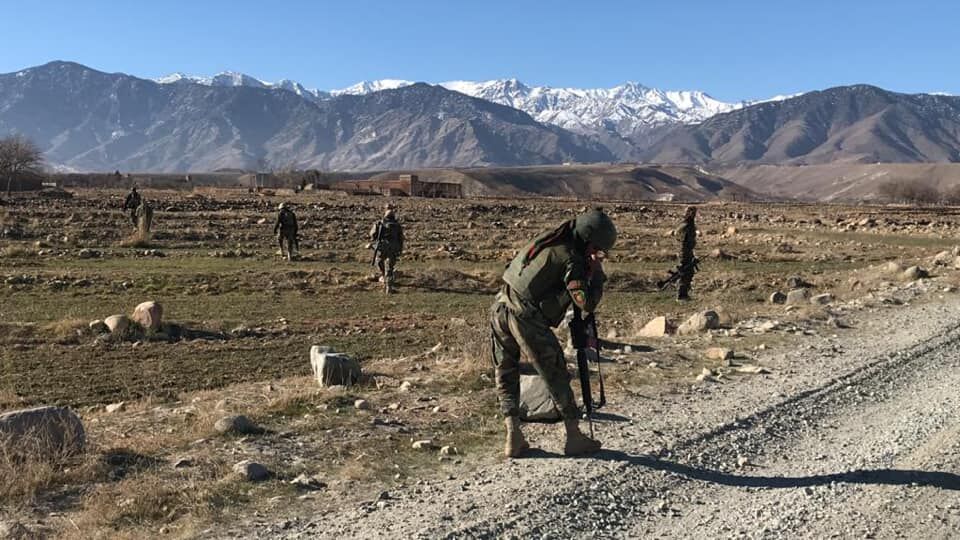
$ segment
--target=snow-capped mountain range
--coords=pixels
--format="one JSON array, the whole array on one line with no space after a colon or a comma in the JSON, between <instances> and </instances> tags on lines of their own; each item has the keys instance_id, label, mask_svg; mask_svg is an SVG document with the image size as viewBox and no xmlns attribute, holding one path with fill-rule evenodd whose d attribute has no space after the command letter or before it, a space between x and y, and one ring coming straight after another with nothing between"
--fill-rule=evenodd
<instances>
[{"instance_id":1,"label":"snow-capped mountain range","mask_svg":"<svg viewBox=\"0 0 960 540\"><path fill-rule=\"evenodd\" d=\"M664 125L697 123L717 114L734 110L750 104L751 102L728 103L717 100L702 91L665 91L630 82L611 88L587 89L529 86L515 79L500 79L480 82L466 81L447 81L438 84L448 89L527 112L538 121L555 125L580 133L612 132L627 138L642 130ZM347 88L327 91L307 88L294 81L287 80L271 83L240 73L224 72L212 77L188 76L178 73L155 80L160 83L188 82L216 86L249 86L261 88L276 88L288 90L313 101L320 101L343 95L360 95L412 85L415 81L388 79L361 82Z\"/></svg>"}]
</instances>

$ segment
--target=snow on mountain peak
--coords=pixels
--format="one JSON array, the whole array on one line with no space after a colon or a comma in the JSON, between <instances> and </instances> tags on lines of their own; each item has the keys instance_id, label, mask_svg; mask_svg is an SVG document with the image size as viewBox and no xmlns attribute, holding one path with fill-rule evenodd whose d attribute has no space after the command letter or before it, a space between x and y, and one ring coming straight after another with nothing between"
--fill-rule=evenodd
<instances>
[{"instance_id":1,"label":"snow on mountain peak","mask_svg":"<svg viewBox=\"0 0 960 540\"><path fill-rule=\"evenodd\" d=\"M702 91L664 91L631 81L609 88L555 88L548 86L528 86L514 77L484 81L472 81L458 80L439 83L443 87L460 93L522 110L541 122L549 123L578 132L588 132L613 129L621 135L628 136L638 130L660 125L676 123L697 123L717 114L748 106L754 102L727 103L717 100ZM165 84L183 81L212 86L249 86L259 88L288 90L313 101L320 101L341 95L361 95L413 85L413 81L398 79L386 79L363 81L349 87L330 91L307 89L296 81L284 80L274 83L269 83L241 73L226 71L211 77L197 77L176 73L155 80Z\"/></svg>"}]
</instances>

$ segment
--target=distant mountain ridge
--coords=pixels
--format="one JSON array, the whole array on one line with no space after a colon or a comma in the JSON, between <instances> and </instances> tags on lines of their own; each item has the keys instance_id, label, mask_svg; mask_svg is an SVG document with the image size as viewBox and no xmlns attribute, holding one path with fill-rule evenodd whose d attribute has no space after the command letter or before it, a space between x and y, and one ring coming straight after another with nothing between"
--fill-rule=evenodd
<instances>
[{"instance_id":1,"label":"distant mountain ridge","mask_svg":"<svg viewBox=\"0 0 960 540\"><path fill-rule=\"evenodd\" d=\"M907 163L960 161L960 96L897 93L868 85L854 85L811 92L781 101L763 103L714 116L698 124L676 128L642 152L642 159L658 162L685 163L710 163L716 165L747 163L804 165L842 162L851 163Z\"/></svg>"},{"instance_id":2,"label":"distant mountain ridge","mask_svg":"<svg viewBox=\"0 0 960 540\"><path fill-rule=\"evenodd\" d=\"M584 134L607 132L628 138L644 130L666 125L696 123L717 114L745 106L750 102L728 103L717 100L702 91L664 91L631 82L607 89L554 88L547 86L529 86L515 79L499 79L479 82L469 81L452 81L436 83L448 89L524 111L540 122L556 125L572 131ZM336 90L307 89L298 83L286 80L272 84L242 73L224 72L212 77L200 76L187 76L178 73L155 80L165 84L185 81L214 86L251 86L259 88L286 88L311 100L320 101L343 95L360 95L412 85L413 81L398 79L386 79L361 82L347 88Z\"/></svg>"},{"instance_id":3,"label":"distant mountain ridge","mask_svg":"<svg viewBox=\"0 0 960 540\"><path fill-rule=\"evenodd\" d=\"M513 165L611 161L616 158L602 145L557 127L542 124L520 111L423 83L364 95L343 95L320 101L308 100L277 85L258 87L245 78L214 78L207 86L184 80L163 84L122 74L107 74L70 62L55 62L0 76L0 134L19 132L39 143L48 162L65 170L99 171L110 170L172 172L239 168L290 167L332 170L378 170L415 167Z\"/></svg>"}]
</instances>

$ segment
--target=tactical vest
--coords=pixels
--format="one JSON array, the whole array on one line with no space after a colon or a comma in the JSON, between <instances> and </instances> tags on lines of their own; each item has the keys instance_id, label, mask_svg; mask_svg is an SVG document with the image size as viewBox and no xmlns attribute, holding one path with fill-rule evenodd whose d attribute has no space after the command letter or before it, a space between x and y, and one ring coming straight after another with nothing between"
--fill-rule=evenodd
<instances>
[{"instance_id":1,"label":"tactical vest","mask_svg":"<svg viewBox=\"0 0 960 540\"><path fill-rule=\"evenodd\" d=\"M379 244L380 246L380 251L386 255L395 255L399 253L402 248L402 234L401 225L395 220L384 220L380 222Z\"/></svg>"},{"instance_id":2,"label":"tactical vest","mask_svg":"<svg viewBox=\"0 0 960 540\"><path fill-rule=\"evenodd\" d=\"M512 261L503 275L503 280L509 287L509 292L500 299L518 315L540 315L552 326L560 325L571 303L571 299L567 290L567 282L574 280L584 280L586 275L586 266L585 259L575 253L570 245L562 244L545 248L523 267L524 255L534 246L531 242Z\"/></svg>"}]
</instances>

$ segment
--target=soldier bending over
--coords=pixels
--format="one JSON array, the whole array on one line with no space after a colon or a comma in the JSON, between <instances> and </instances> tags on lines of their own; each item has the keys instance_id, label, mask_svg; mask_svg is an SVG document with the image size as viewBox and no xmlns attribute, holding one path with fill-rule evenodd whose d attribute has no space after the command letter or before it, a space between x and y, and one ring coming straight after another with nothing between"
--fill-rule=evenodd
<instances>
[{"instance_id":1,"label":"soldier bending over","mask_svg":"<svg viewBox=\"0 0 960 540\"><path fill-rule=\"evenodd\" d=\"M600 210L592 210L564 223L558 228L542 235L526 246L512 261L503 275L504 282L491 310L492 337L497 389L502 414L506 417L506 435L505 453L506 457L519 457L529 446L520 429L519 412L520 381L519 364L521 354L531 362L548 387L552 398L564 418L565 436L564 454L579 455L599 451L601 443L586 436L579 429L580 411L575 402L563 350L551 328L560 325L572 302L585 313L593 313L601 298L604 279L602 260L615 243L617 232L612 220Z\"/></svg>"}]
</instances>

